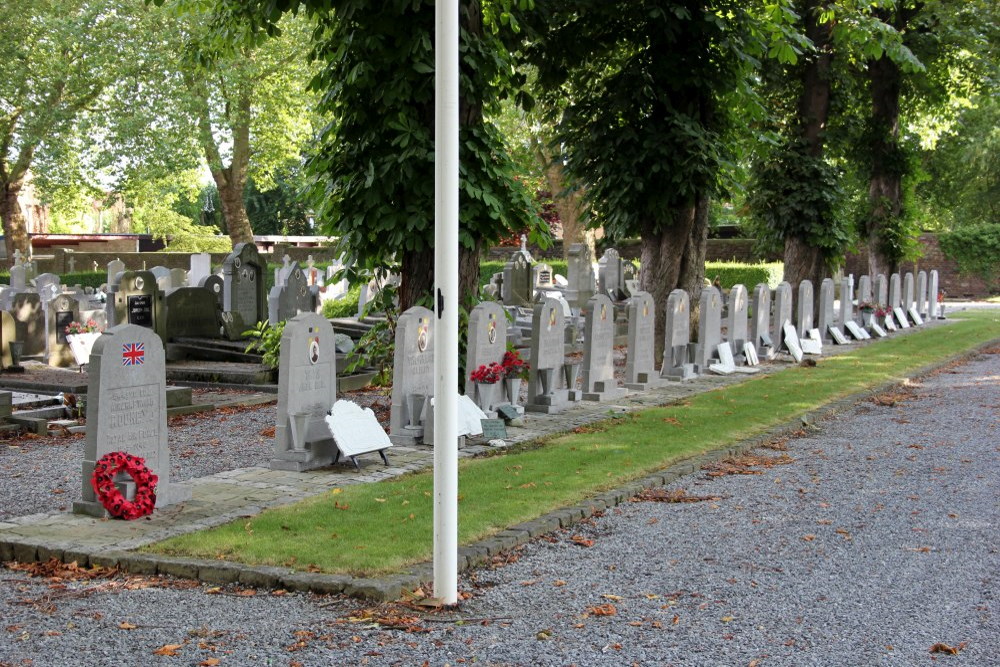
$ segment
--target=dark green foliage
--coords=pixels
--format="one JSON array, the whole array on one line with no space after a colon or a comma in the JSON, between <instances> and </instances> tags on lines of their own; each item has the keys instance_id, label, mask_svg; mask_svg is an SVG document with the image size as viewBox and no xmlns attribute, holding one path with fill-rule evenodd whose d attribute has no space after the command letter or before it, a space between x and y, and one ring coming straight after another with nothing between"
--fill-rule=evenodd
<instances>
[{"instance_id":1,"label":"dark green foliage","mask_svg":"<svg viewBox=\"0 0 1000 667\"><path fill-rule=\"evenodd\" d=\"M1000 278L1000 223L965 226L939 236L940 246L946 256L957 262L961 272L977 275L985 280L990 281Z\"/></svg>"},{"instance_id":2,"label":"dark green foliage","mask_svg":"<svg viewBox=\"0 0 1000 667\"><path fill-rule=\"evenodd\" d=\"M308 219L311 208L304 203L301 191L304 184L296 164L274 175L275 187L262 192L253 180L249 179L243 196L244 204L254 232L260 235L311 235L315 231L310 229Z\"/></svg>"},{"instance_id":3,"label":"dark green foliage","mask_svg":"<svg viewBox=\"0 0 1000 667\"><path fill-rule=\"evenodd\" d=\"M779 262L756 264L748 264L732 262L708 262L705 266L705 275L707 279L713 282L717 279L723 289L728 289L737 284L745 285L749 294L758 283L765 283L774 288L781 282L783 273L783 264Z\"/></svg>"},{"instance_id":4,"label":"dark green foliage","mask_svg":"<svg viewBox=\"0 0 1000 667\"><path fill-rule=\"evenodd\" d=\"M810 156L802 143L794 142L775 152L768 159L753 170L747 202L751 214L750 223L752 234L757 240L759 249L765 254L782 253L786 237L797 237L805 241L808 246L819 249L828 266L833 267L839 264L851 240L851 226L845 204L845 194L840 184L840 171L824 159Z\"/></svg>"}]
</instances>

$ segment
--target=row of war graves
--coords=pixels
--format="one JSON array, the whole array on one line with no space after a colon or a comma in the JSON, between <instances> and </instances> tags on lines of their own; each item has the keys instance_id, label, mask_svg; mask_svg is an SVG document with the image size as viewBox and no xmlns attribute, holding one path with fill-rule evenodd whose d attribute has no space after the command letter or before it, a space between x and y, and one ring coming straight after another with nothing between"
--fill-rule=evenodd
<instances>
[{"instance_id":1,"label":"row of war graves","mask_svg":"<svg viewBox=\"0 0 1000 667\"><path fill-rule=\"evenodd\" d=\"M665 305L666 332L662 368L655 368L653 340L658 308L650 294L639 290L615 252L602 258L596 273L585 260L578 262L581 274L562 282L539 275L521 249L508 262L504 272L530 270L535 285L525 305L508 305L502 301L484 301L470 311L464 395L459 397L460 436L482 434L482 422L499 416L509 420L531 413L559 413L579 401L607 401L706 373L754 372L760 356L820 354L824 345L887 335L885 328L907 328L938 316L937 272L870 277L844 278L837 310L833 279L823 280L815 313L812 284L805 280L795 290L785 281L772 290L765 283L755 286L752 296L739 284L724 294L710 286L700 294L697 343L690 340L690 295L674 289ZM377 451L387 463L386 451L394 445L433 444L434 317L432 311L416 306L402 313L397 323L389 432L383 430L371 410L337 398L336 340L333 323L311 311L291 315L284 330L280 354L278 398L272 469L300 471L321 467ZM156 327L126 318L106 331L95 345L91 363L82 501L75 506L76 512L103 514L88 481L96 461L107 452L125 450L143 457L161 478L158 507L185 499L191 492L169 480L165 395L165 346ZM529 351L530 370L525 402L514 383L500 391L471 382L472 370L501 360L511 339ZM614 373L614 347L624 343L627 362L621 386ZM879 321L854 306L877 302L892 310ZM230 295L223 312L237 312L238 298ZM231 264L233 271L243 269L250 254Z\"/></svg>"},{"instance_id":2,"label":"row of war graves","mask_svg":"<svg viewBox=\"0 0 1000 667\"><path fill-rule=\"evenodd\" d=\"M148 328L156 333L171 359L184 358L186 351L183 341L190 339L239 341L259 320L275 324L303 312L316 312L322 299L343 297L347 292L346 281L332 282L332 275L341 267L335 263L323 275L310 261L304 266L285 257L282 266L275 269L274 287L266 291L264 276L267 266L254 244L239 244L213 272L209 253L191 255L189 271L156 266L146 270L127 270L124 263L115 259L107 264L107 283L97 288L62 285L58 274L38 273L34 262L26 262L15 252L15 264L10 268L10 284L0 287L0 334L3 368L15 366L9 343L14 342L21 358L41 358L53 367L71 366L75 360L67 340L66 327L72 322L92 321L102 330L125 322Z\"/></svg>"}]
</instances>

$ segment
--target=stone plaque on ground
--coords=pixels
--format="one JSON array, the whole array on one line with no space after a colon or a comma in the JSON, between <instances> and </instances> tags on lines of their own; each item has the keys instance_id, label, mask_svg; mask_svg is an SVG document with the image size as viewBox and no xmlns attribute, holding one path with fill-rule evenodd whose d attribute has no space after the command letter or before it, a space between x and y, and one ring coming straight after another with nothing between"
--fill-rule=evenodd
<instances>
[{"instance_id":1,"label":"stone plaque on ground","mask_svg":"<svg viewBox=\"0 0 1000 667\"><path fill-rule=\"evenodd\" d=\"M827 342L831 340L830 327L835 326L834 311L834 281L830 278L826 278L821 283L817 317L817 327L820 331L823 341Z\"/></svg>"},{"instance_id":2,"label":"stone plaque on ground","mask_svg":"<svg viewBox=\"0 0 1000 667\"><path fill-rule=\"evenodd\" d=\"M120 324L110 329L96 341L90 355L85 453L82 469L82 501L74 503L74 512L97 516L107 515L90 484L95 463L106 454L120 451L144 458L147 467L160 478L156 488L156 507L162 507L189 499L192 493L188 487L170 482L171 474L168 443L164 347L160 338L148 328L127 324Z\"/></svg>"},{"instance_id":3,"label":"stone plaque on ground","mask_svg":"<svg viewBox=\"0 0 1000 667\"><path fill-rule=\"evenodd\" d=\"M808 280L804 280L799 283L796 324L797 332L800 338L805 336L808 331L814 327L813 319L814 311L814 296L812 283Z\"/></svg>"},{"instance_id":4,"label":"stone plaque on ground","mask_svg":"<svg viewBox=\"0 0 1000 667\"><path fill-rule=\"evenodd\" d=\"M530 367L528 385L528 396L525 409L532 412L553 413L559 412L567 406L569 398L567 389L558 388L565 363L564 340L565 319L562 306L558 300L546 297L536 304L533 310Z\"/></svg>"},{"instance_id":5,"label":"stone plaque on ground","mask_svg":"<svg viewBox=\"0 0 1000 667\"><path fill-rule=\"evenodd\" d=\"M726 318L727 332L727 339L730 343L732 351L742 351L744 344L747 340L748 320L747 321L748 299L746 288L740 284L736 284L730 289L728 301L728 313Z\"/></svg>"},{"instance_id":6,"label":"stone plaque on ground","mask_svg":"<svg viewBox=\"0 0 1000 667\"><path fill-rule=\"evenodd\" d=\"M696 376L694 365L690 358L689 346L690 342L690 314L689 297L686 291L681 289L674 289L668 296L666 307L665 337L661 377L676 380L684 380Z\"/></svg>"},{"instance_id":7,"label":"stone plaque on ground","mask_svg":"<svg viewBox=\"0 0 1000 667\"><path fill-rule=\"evenodd\" d=\"M797 363L803 360L803 351L799 342L797 331L795 327L790 321L786 320L782 326L783 332L783 343Z\"/></svg>"},{"instance_id":8,"label":"stone plaque on ground","mask_svg":"<svg viewBox=\"0 0 1000 667\"><path fill-rule=\"evenodd\" d=\"M806 336L802 337L799 342L804 354L821 355L822 353L822 336L817 328L813 328L808 331Z\"/></svg>"},{"instance_id":9,"label":"stone plaque on ground","mask_svg":"<svg viewBox=\"0 0 1000 667\"><path fill-rule=\"evenodd\" d=\"M330 415L325 417L325 421L341 455L345 458L351 459L357 465L356 457L366 453L379 452L385 461L384 451L392 447L392 443L370 408L362 408L354 402L339 399L333 406Z\"/></svg>"},{"instance_id":10,"label":"stone plaque on ground","mask_svg":"<svg viewBox=\"0 0 1000 667\"><path fill-rule=\"evenodd\" d=\"M256 323L265 319L267 305L263 275L264 265L254 243L240 243L235 246L233 252L223 261L223 311L239 312L245 325L252 328Z\"/></svg>"},{"instance_id":11,"label":"stone plaque on ground","mask_svg":"<svg viewBox=\"0 0 1000 667\"><path fill-rule=\"evenodd\" d=\"M782 346L784 334L784 321L792 321L793 314L792 287L788 282L782 281L776 288L773 296L771 329L774 337L774 346L775 350L780 350Z\"/></svg>"},{"instance_id":12,"label":"stone plaque on ground","mask_svg":"<svg viewBox=\"0 0 1000 667\"><path fill-rule=\"evenodd\" d=\"M77 298L68 294L60 294L49 303L47 311L48 327L48 365L56 367L67 367L73 365L75 360L66 338L65 328L72 322L80 322L80 304Z\"/></svg>"},{"instance_id":13,"label":"stone plaque on ground","mask_svg":"<svg viewBox=\"0 0 1000 667\"><path fill-rule=\"evenodd\" d=\"M928 316L931 320L937 318L939 314L939 305L937 300L938 294L939 275L937 270L931 270L929 274L928 285Z\"/></svg>"},{"instance_id":14,"label":"stone plaque on ground","mask_svg":"<svg viewBox=\"0 0 1000 667\"><path fill-rule=\"evenodd\" d=\"M21 292L14 295L12 302L11 312L15 323L15 339L23 343L22 358L29 356L41 355L45 353L46 345L46 328L45 315L40 297L37 293Z\"/></svg>"},{"instance_id":15,"label":"stone plaque on ground","mask_svg":"<svg viewBox=\"0 0 1000 667\"><path fill-rule=\"evenodd\" d=\"M614 374L613 351L615 323L615 309L611 300L606 294L596 294L588 303L586 311L584 333L583 390L583 399L590 401L612 400L621 397L626 393L624 388L618 388Z\"/></svg>"},{"instance_id":16,"label":"stone plaque on ground","mask_svg":"<svg viewBox=\"0 0 1000 667\"><path fill-rule=\"evenodd\" d=\"M854 321L852 320L845 323L845 328L852 337L859 341L868 339L871 337Z\"/></svg>"},{"instance_id":17,"label":"stone plaque on ground","mask_svg":"<svg viewBox=\"0 0 1000 667\"><path fill-rule=\"evenodd\" d=\"M905 329L910 328L910 326L907 315L901 306L897 306L892 309L896 320L901 328Z\"/></svg>"},{"instance_id":18,"label":"stone plaque on ground","mask_svg":"<svg viewBox=\"0 0 1000 667\"><path fill-rule=\"evenodd\" d=\"M325 421L326 415L336 401L336 358L334 330L329 321L313 312L296 316L287 322L281 338L279 366L279 389L274 444L274 456L270 464L272 469L299 471L328 465L333 461L335 453L333 439Z\"/></svg>"},{"instance_id":19,"label":"stone plaque on ground","mask_svg":"<svg viewBox=\"0 0 1000 667\"><path fill-rule=\"evenodd\" d=\"M908 311L908 314L913 323L918 326L924 323L922 318L917 310L916 305L911 305Z\"/></svg>"},{"instance_id":20,"label":"stone plaque on ground","mask_svg":"<svg viewBox=\"0 0 1000 667\"><path fill-rule=\"evenodd\" d=\"M736 370L735 361L730 346L729 342L722 342L717 347L717 352L720 363L711 364L708 370L720 375L728 375L733 374Z\"/></svg>"},{"instance_id":21,"label":"stone plaque on ground","mask_svg":"<svg viewBox=\"0 0 1000 667\"><path fill-rule=\"evenodd\" d=\"M871 330L880 338L886 337L887 333L878 323L873 321L871 325Z\"/></svg>"},{"instance_id":22,"label":"stone plaque on ground","mask_svg":"<svg viewBox=\"0 0 1000 667\"><path fill-rule=\"evenodd\" d=\"M771 300L770 287L764 283L760 283L755 286L753 294L752 311L750 319L750 340L757 351L764 351L764 347L772 345L772 341L769 331Z\"/></svg>"},{"instance_id":23,"label":"stone plaque on ground","mask_svg":"<svg viewBox=\"0 0 1000 667\"><path fill-rule=\"evenodd\" d=\"M844 345L848 344L848 340L841 330L836 326L831 326L829 329L832 338L835 343L839 345Z\"/></svg>"},{"instance_id":24,"label":"stone plaque on ground","mask_svg":"<svg viewBox=\"0 0 1000 667\"><path fill-rule=\"evenodd\" d=\"M513 253L503 268L503 279L501 285L501 300L504 305L526 307L531 305L533 296L532 273L532 263L530 254L524 250L520 250Z\"/></svg>"},{"instance_id":25,"label":"stone plaque on ground","mask_svg":"<svg viewBox=\"0 0 1000 667\"><path fill-rule=\"evenodd\" d=\"M699 373L706 371L716 357L718 345L722 342L721 327L722 298L718 290L713 287L704 287L699 298L700 304L699 323L698 330L699 334L694 363Z\"/></svg>"},{"instance_id":26,"label":"stone plaque on ground","mask_svg":"<svg viewBox=\"0 0 1000 667\"><path fill-rule=\"evenodd\" d=\"M476 305L469 314L468 334L464 390L465 395L476 398L476 388L470 377L471 373L483 365L489 366L492 362L501 363L506 350L507 342L506 329L507 325L506 312L500 304L488 300Z\"/></svg>"},{"instance_id":27,"label":"stone plaque on ground","mask_svg":"<svg viewBox=\"0 0 1000 667\"><path fill-rule=\"evenodd\" d=\"M889 279L888 300L888 306L893 309L901 305L902 301L900 275L896 273L891 274Z\"/></svg>"},{"instance_id":28,"label":"stone plaque on ground","mask_svg":"<svg viewBox=\"0 0 1000 667\"><path fill-rule=\"evenodd\" d=\"M647 292L637 291L629 301L627 307L628 330L627 335L627 355L624 382L627 389L642 391L661 383L655 368L655 330L656 312L654 298Z\"/></svg>"},{"instance_id":29,"label":"stone plaque on ground","mask_svg":"<svg viewBox=\"0 0 1000 667\"><path fill-rule=\"evenodd\" d=\"M396 445L412 445L424 442L424 409L434 392L434 313L425 307L412 307L400 315L396 328L390 418L390 439Z\"/></svg>"}]
</instances>

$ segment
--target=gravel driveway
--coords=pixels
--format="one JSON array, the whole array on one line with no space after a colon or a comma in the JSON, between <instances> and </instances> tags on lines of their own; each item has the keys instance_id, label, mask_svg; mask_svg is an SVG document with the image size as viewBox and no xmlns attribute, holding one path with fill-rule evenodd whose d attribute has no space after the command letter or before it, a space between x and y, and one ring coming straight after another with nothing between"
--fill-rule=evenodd
<instances>
[{"instance_id":1,"label":"gravel driveway","mask_svg":"<svg viewBox=\"0 0 1000 667\"><path fill-rule=\"evenodd\" d=\"M861 403L801 437L755 453L765 465L721 467L673 485L701 502L633 502L575 529L529 544L505 565L463 577L463 586L471 595L456 612L421 615L403 606L382 606L372 612L418 632L389 629L361 620L363 602L295 594L280 595L138 577L83 581L31 578L21 571L1 570L0 664L65 665L361 664L616 665L843 665L998 664L997 576L1000 571L997 534L1000 467L1000 354L993 353L942 372L911 389Z\"/></svg>"}]
</instances>

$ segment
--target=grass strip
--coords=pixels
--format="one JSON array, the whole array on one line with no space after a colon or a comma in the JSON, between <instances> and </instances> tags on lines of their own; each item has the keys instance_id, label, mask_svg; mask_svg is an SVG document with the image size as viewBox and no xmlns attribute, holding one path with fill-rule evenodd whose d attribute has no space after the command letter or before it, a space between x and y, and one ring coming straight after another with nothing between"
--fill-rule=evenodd
<instances>
[{"instance_id":1,"label":"grass strip","mask_svg":"<svg viewBox=\"0 0 1000 667\"><path fill-rule=\"evenodd\" d=\"M798 367L693 396L681 404L648 409L552 438L539 446L527 447L495 456L463 461L460 467L459 530L461 543L470 543L511 526L572 504L686 458L745 439L840 398L894 380L901 380L907 373L1000 337L1000 313L993 311L963 313L959 322L888 339L819 361L817 367ZM151 545L146 551L265 565L281 565L316 571L374 575L389 573L430 558L432 546L432 474L423 472L377 483L346 486L296 504L266 511L257 516Z\"/></svg>"}]
</instances>

